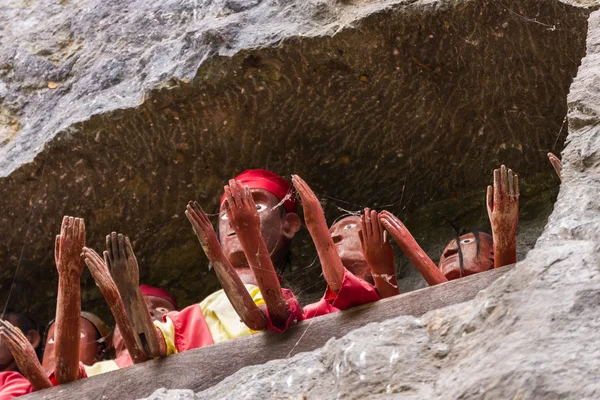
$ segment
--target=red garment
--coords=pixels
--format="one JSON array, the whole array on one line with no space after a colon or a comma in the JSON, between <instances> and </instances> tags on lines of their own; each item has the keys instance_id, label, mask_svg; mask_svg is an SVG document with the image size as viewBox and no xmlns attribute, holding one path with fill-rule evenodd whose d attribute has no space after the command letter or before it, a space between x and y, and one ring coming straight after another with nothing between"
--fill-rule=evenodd
<instances>
[{"instance_id":1,"label":"red garment","mask_svg":"<svg viewBox=\"0 0 600 400\"><path fill-rule=\"evenodd\" d=\"M79 379L87 378L87 375L83 363L79 362L79 371L80 371L78 380ZM48 377L50 381L53 386L58 386L59 384L57 381L55 374L55 371L52 371Z\"/></svg>"},{"instance_id":2,"label":"red garment","mask_svg":"<svg viewBox=\"0 0 600 400\"><path fill-rule=\"evenodd\" d=\"M6 400L21 396L29 393L33 392L33 387L29 381L23 376L19 373L14 371L4 371L0 373L0 400Z\"/></svg>"},{"instance_id":3,"label":"red garment","mask_svg":"<svg viewBox=\"0 0 600 400\"><path fill-rule=\"evenodd\" d=\"M118 367L120 368L124 368L133 365L133 362L129 353L128 350L125 350L120 353L118 357L114 360Z\"/></svg>"},{"instance_id":4,"label":"red garment","mask_svg":"<svg viewBox=\"0 0 600 400\"><path fill-rule=\"evenodd\" d=\"M175 329L175 346L179 352L194 349L213 344L212 336L203 316L200 306L196 304L189 306L181 311L173 311L163 315L163 322L166 322L166 315L172 320Z\"/></svg>"},{"instance_id":5,"label":"red garment","mask_svg":"<svg viewBox=\"0 0 600 400\"><path fill-rule=\"evenodd\" d=\"M295 212L297 208L297 204L295 196L293 194L292 186L284 179L278 175L266 169L254 169L252 170L247 170L241 173L234 178L235 180L240 182L251 189L263 189L268 191L274 195L280 200L285 200L283 204L288 212ZM225 194L223 194L220 204L224 202L226 198Z\"/></svg>"},{"instance_id":6,"label":"red garment","mask_svg":"<svg viewBox=\"0 0 600 400\"><path fill-rule=\"evenodd\" d=\"M380 298L374 286L363 280L358 278L349 271L345 269L341 288L336 295L328 286L322 299L315 303L305 306L304 311L304 319L307 319L347 309L379 300Z\"/></svg>"},{"instance_id":7,"label":"red garment","mask_svg":"<svg viewBox=\"0 0 600 400\"><path fill-rule=\"evenodd\" d=\"M284 298L288 305L289 312L289 316L283 329L279 329L273 325L267 309L266 315L268 324L267 329L270 331L277 332L279 333L284 332L293 324L304 319L302 309L298 301L292 291L286 288L282 288L282 294Z\"/></svg>"}]
</instances>

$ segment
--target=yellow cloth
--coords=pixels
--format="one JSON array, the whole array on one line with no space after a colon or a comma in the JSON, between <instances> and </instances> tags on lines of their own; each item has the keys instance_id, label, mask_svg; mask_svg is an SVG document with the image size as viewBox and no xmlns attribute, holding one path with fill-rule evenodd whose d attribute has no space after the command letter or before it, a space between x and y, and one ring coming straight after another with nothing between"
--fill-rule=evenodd
<instances>
[{"instance_id":1,"label":"yellow cloth","mask_svg":"<svg viewBox=\"0 0 600 400\"><path fill-rule=\"evenodd\" d=\"M165 316L166 322L154 321L154 325L161 330L165 341L167 351L167 355L175 354L178 352L175 343L175 328L173 323L171 319L167 316Z\"/></svg>"},{"instance_id":2,"label":"yellow cloth","mask_svg":"<svg viewBox=\"0 0 600 400\"><path fill-rule=\"evenodd\" d=\"M222 289L205 298L199 305L213 339L214 343L216 343L258 332L250 329L243 323L228 299L224 291ZM164 337L167 348L167 355L178 353L175 343L175 328L171 319L166 315L166 322L162 322L154 321L154 325L160 329ZM256 285L249 284L245 284L246 289L250 294L254 302L257 306L264 305L265 303L259 289Z\"/></svg>"},{"instance_id":3,"label":"yellow cloth","mask_svg":"<svg viewBox=\"0 0 600 400\"><path fill-rule=\"evenodd\" d=\"M91 366L84 365L85 372L88 377L97 375L111 371L120 369L115 360L106 360L104 361L100 361Z\"/></svg>"},{"instance_id":4,"label":"yellow cloth","mask_svg":"<svg viewBox=\"0 0 600 400\"><path fill-rule=\"evenodd\" d=\"M214 342L216 343L239 337L248 335L256 332L247 327L242 321L231 304L224 291L221 289L207 297L199 304ZM250 284L245 284L245 286L257 306L265 304L261 293L257 286Z\"/></svg>"}]
</instances>

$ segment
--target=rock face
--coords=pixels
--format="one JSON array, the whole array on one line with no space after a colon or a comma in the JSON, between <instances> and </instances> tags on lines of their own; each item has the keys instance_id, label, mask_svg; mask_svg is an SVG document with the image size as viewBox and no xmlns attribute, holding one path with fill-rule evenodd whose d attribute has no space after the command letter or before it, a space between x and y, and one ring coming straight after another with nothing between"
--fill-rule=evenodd
<instances>
[{"instance_id":1,"label":"rock face","mask_svg":"<svg viewBox=\"0 0 600 400\"><path fill-rule=\"evenodd\" d=\"M187 201L194 198L215 214L224 181L246 168L266 167L287 176L296 172L308 181L325 203L328 220L366 206L388 209L401 216L434 260L454 233L445 217L464 227L486 228L484 193L493 169L503 162L519 172L523 188L520 238L522 255L533 245L551 210L558 182L545 157L547 151L561 151L566 133L566 95L584 52L590 4L513 0L505 2L469 1L231 1L227 0L128 2L85 0L77 2L8 0L0 9L0 208L2 212L0 255L0 286L11 307L30 310L42 320L51 318L56 294L56 274L52 259L53 241L64 213L86 218L89 245L101 251L102 238L113 229L131 235L142 269L141 281L170 287L183 306L199 300L218 286L182 213ZM294 247L296 260L283 282L307 301L322 293L323 283L310 239L304 231ZM88 274L83 274L83 307L108 315ZM402 291L423 286L408 264L398 256Z\"/></svg>"},{"instance_id":2,"label":"rock face","mask_svg":"<svg viewBox=\"0 0 600 400\"><path fill-rule=\"evenodd\" d=\"M587 399L600 398L600 381L596 378L600 365L600 349L595 345L600 339L600 174L600 10L590 14L588 24L587 51L568 95L568 143L563 153L563 181L556 204L543 233L524 261L517 264L516 268L469 302L428 313L419 319L404 317L363 327L342 338L332 340L322 349L283 360L243 369L212 388L196 394L195 399L317 398L322 399L402 398L413 399ZM152 399L161 399L171 393L163 390L155 393ZM193 398L191 393L181 392L182 398Z\"/></svg>"}]
</instances>

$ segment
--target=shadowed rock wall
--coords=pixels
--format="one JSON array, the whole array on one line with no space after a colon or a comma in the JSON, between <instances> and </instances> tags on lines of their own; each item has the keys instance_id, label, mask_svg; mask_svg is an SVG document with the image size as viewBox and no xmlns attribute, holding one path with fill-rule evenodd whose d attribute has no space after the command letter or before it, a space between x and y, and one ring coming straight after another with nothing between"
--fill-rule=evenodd
<instances>
[{"instance_id":1,"label":"shadowed rock wall","mask_svg":"<svg viewBox=\"0 0 600 400\"><path fill-rule=\"evenodd\" d=\"M568 94L568 131L567 145L563 152L563 181L554 210L542 235L524 261L469 302L430 312L420 318L404 317L367 325L341 338L331 340L321 349L259 366L245 368L208 390L195 394L188 390L159 390L148 399L254 399L258 398L339 399L387 398L402 399L590 399L600 397L600 381L596 378L600 365L600 351L596 345L600 339L600 204L598 197L600 185L600 10L590 15L586 55Z\"/></svg>"},{"instance_id":2,"label":"shadowed rock wall","mask_svg":"<svg viewBox=\"0 0 600 400\"><path fill-rule=\"evenodd\" d=\"M43 320L51 317L56 294L56 274L53 262L53 239L64 213L85 217L89 244L100 251L104 235L115 229L131 235L142 270L141 281L170 287L184 306L200 299L218 287L183 213L187 200L196 199L214 214L226 180L246 168L266 167L286 176L298 172L325 202L328 220L365 206L385 208L400 215L435 260L453 232L443 215L463 226L486 228L484 189L491 181L491 170L504 162L520 174L522 187L521 251L530 248L550 212L558 183L544 154L561 149L566 133L566 95L585 50L588 9L555 1L368 2L221 1L189 3L160 1L153 4L85 1L67 6L43 1L25 5L11 0L0 15L0 94L3 123L4 144L0 151L2 230L0 286L5 294L16 278L9 305L32 311ZM307 301L322 293L323 283L310 240L304 231L294 247L296 258L284 281ZM86 272L82 281L84 308L100 309L101 296ZM411 276L412 268L398 256L401 276ZM413 275L401 289L410 290L423 284Z\"/></svg>"}]
</instances>

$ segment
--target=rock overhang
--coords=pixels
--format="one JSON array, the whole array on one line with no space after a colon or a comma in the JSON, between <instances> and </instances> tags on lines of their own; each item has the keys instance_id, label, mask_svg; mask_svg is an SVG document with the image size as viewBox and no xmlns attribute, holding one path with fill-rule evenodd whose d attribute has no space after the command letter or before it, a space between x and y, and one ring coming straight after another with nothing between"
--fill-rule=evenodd
<instances>
[{"instance_id":1,"label":"rock overhang","mask_svg":"<svg viewBox=\"0 0 600 400\"><path fill-rule=\"evenodd\" d=\"M102 15L113 24L98 24L98 34L85 38L76 54L58 60L55 74L35 76L35 96L9 82L8 111L21 114L22 130L4 148L2 204L6 240L0 249L3 260L2 287L7 289L16 276L15 293L33 292L42 298L24 299L14 293L11 303L46 318L53 314L45 302L55 299L56 281L52 259L53 239L64 213L85 217L91 246L100 249L104 235L114 229L132 236L145 281L171 287L184 305L198 300L218 287L182 214L187 201L194 198L214 214L225 181L245 168L266 167L285 175L296 173L305 178L326 204L326 214L331 220L345 210L356 211L364 206L384 207L402 216L421 239L432 243L427 248L433 258L453 232L440 215L463 218L461 224L486 225L483 193L493 169L503 162L520 173L523 189L523 223L542 227L552 204L557 182L544 153L561 150L566 131L566 97L584 52L589 9L557 2L512 1L508 2L314 2L299 4L288 2L214 2L204 10L212 19L188 16L151 25L147 35L128 36L145 21L146 16L105 11ZM318 265L293 271L286 277L286 285L303 292L318 279ZM300 267L310 265L316 254L305 232L295 249ZM84 277L84 307L96 307L101 298L90 277ZM90 32L90 27L71 23L73 43ZM166 1L153 6L148 15L176 6ZM49 57L19 49L20 60ZM51 78L61 82L57 90L39 88ZM30 71L12 58L7 65L19 64L15 71ZM15 77L10 72L0 75L3 80ZM125 34L117 34L113 26L122 27Z\"/></svg>"}]
</instances>

